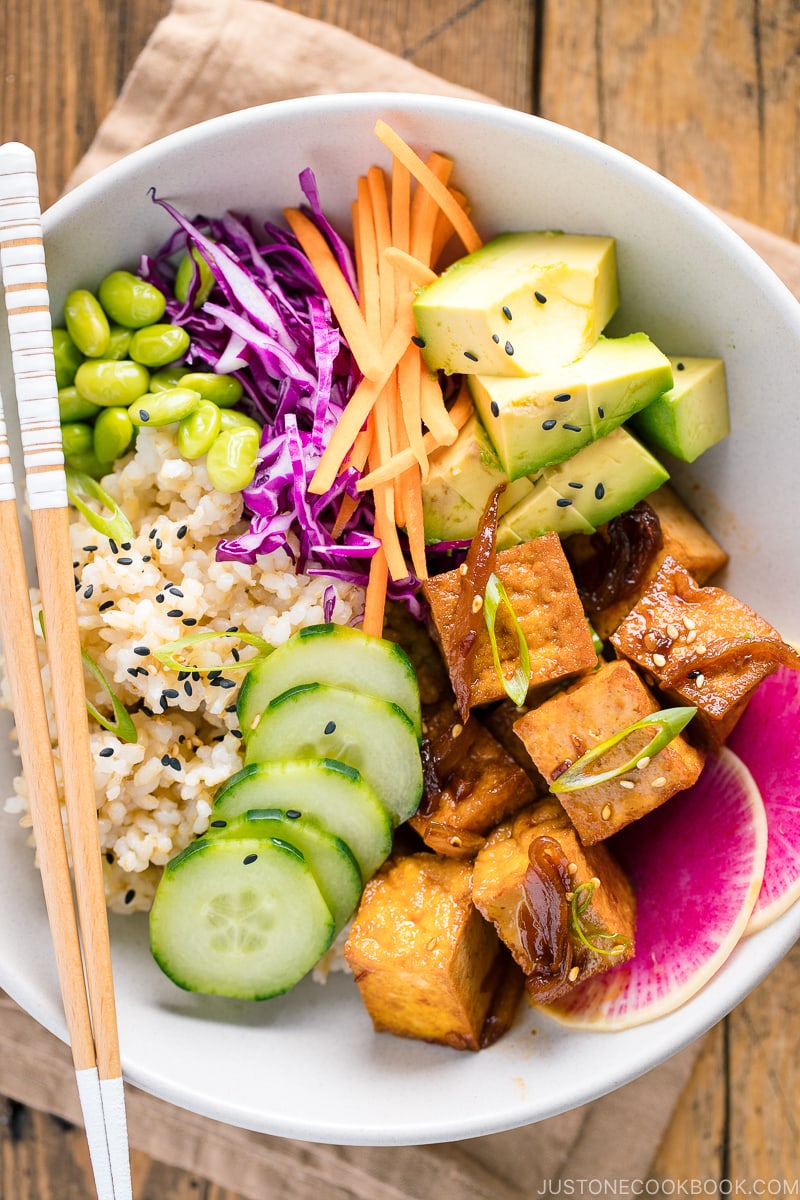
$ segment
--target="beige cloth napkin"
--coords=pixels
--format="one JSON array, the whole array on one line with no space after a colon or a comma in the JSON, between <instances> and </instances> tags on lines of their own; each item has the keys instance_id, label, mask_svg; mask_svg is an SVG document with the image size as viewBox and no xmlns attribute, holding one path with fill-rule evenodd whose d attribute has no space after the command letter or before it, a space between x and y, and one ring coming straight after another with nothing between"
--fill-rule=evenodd
<instances>
[{"instance_id":1,"label":"beige cloth napkin","mask_svg":"<svg viewBox=\"0 0 800 1200\"><path fill-rule=\"evenodd\" d=\"M370 1149L315 1146L230 1129L178 1110L130 1089L129 1118L132 1144L165 1161L191 1169L257 1200L410 1200L435 1194L443 1200L512 1200L566 1180L644 1179L695 1058L697 1048L690 1048L644 1078L582 1109L528 1128L443 1147ZM485 98L426 73L343 31L256 0L175 0L172 11L158 26L133 69L120 98L70 181L70 187L132 150L170 132L226 112L294 96L349 91L411 91ZM63 1112L64 1085L51 1047L41 1053L41 1073L30 1072L30 1038L6 1036L6 1020L2 1021L0 1064L27 1040L25 1064L20 1064L19 1099L27 1099L34 1078L44 1080L45 1094L29 1100L76 1120L76 1111ZM731 222L800 295L800 248L742 222Z\"/></svg>"}]
</instances>

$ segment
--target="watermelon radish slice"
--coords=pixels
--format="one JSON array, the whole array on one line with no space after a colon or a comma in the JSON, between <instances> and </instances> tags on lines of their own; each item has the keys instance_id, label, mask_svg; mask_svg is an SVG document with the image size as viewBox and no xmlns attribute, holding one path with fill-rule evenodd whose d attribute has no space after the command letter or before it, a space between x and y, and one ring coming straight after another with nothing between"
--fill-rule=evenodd
<instances>
[{"instance_id":1,"label":"watermelon radish slice","mask_svg":"<svg viewBox=\"0 0 800 1200\"><path fill-rule=\"evenodd\" d=\"M629 874L637 894L638 910L635 958L596 976L544 1010L566 1024L598 1030L621 1030L664 1016L685 1003L718 971L741 938L754 907L763 879L767 841L767 823L763 802L750 772L732 752L723 749L717 758L709 758L696 784L629 827L608 843Z\"/></svg>"},{"instance_id":2,"label":"watermelon radish slice","mask_svg":"<svg viewBox=\"0 0 800 1200\"><path fill-rule=\"evenodd\" d=\"M727 743L749 768L761 792L767 815L769 831L764 882L745 933L749 934L763 928L785 912L800 896L800 672L782 666L759 685Z\"/></svg>"}]
</instances>

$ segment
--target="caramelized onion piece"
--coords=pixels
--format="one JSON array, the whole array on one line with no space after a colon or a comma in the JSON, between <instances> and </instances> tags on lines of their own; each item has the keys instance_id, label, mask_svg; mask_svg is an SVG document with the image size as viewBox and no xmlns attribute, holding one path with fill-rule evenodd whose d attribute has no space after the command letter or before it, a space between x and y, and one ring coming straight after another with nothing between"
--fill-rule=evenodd
<instances>
[{"instance_id":1,"label":"caramelized onion piece","mask_svg":"<svg viewBox=\"0 0 800 1200\"><path fill-rule=\"evenodd\" d=\"M462 571L461 582L454 620L455 628L461 632L457 653L450 668L451 680L462 719L466 721L469 714L472 676L471 667L480 632L484 624L482 609L484 594L490 577L494 571L496 556L496 538L499 498L507 485L503 484L493 491L486 504L476 533L471 542Z\"/></svg>"},{"instance_id":2,"label":"caramelized onion piece","mask_svg":"<svg viewBox=\"0 0 800 1200\"><path fill-rule=\"evenodd\" d=\"M659 519L655 511L644 500L632 508L609 521L604 531L592 535L590 543L594 554L584 562L571 564L577 588L586 612L591 615L602 611L614 603L631 595L640 587L656 554L663 547L663 538Z\"/></svg>"},{"instance_id":3,"label":"caramelized onion piece","mask_svg":"<svg viewBox=\"0 0 800 1200\"><path fill-rule=\"evenodd\" d=\"M453 772L462 762L474 743L480 728L475 718L470 718L462 725L460 719L455 721L455 718L434 738L424 738L421 747L424 789L423 799L418 810L422 816L430 816L438 805L441 794ZM456 727L460 732L455 734Z\"/></svg>"},{"instance_id":4,"label":"caramelized onion piece","mask_svg":"<svg viewBox=\"0 0 800 1200\"><path fill-rule=\"evenodd\" d=\"M796 670L800 669L800 654L782 640L742 636L718 642L710 653L692 659L691 666L693 670L706 675L735 666L741 666L751 659L773 664L776 670L779 664ZM661 672L661 680L665 686L674 686L686 677L687 663L683 662Z\"/></svg>"},{"instance_id":5,"label":"caramelized onion piece","mask_svg":"<svg viewBox=\"0 0 800 1200\"><path fill-rule=\"evenodd\" d=\"M497 957L485 986L492 987L492 994L489 1010L485 1019L480 1038L480 1048L485 1049L494 1044L511 1028L517 1012L524 988L524 977L520 969L508 953L504 950Z\"/></svg>"},{"instance_id":6,"label":"caramelized onion piece","mask_svg":"<svg viewBox=\"0 0 800 1200\"><path fill-rule=\"evenodd\" d=\"M532 841L529 850L529 865L524 882L525 899L520 906L517 916L521 944L533 968L527 973L528 986L537 1000L546 1001L549 993L561 990L572 967L573 945L570 937L568 892L572 889L566 856L557 840L541 835Z\"/></svg>"}]
</instances>

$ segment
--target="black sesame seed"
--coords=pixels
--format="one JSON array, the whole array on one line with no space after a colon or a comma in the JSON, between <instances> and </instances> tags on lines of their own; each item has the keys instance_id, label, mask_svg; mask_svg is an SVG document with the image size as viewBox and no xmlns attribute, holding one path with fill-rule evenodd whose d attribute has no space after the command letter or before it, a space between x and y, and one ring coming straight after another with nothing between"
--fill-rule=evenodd
<instances>
[{"instance_id":1,"label":"black sesame seed","mask_svg":"<svg viewBox=\"0 0 800 1200\"><path fill-rule=\"evenodd\" d=\"M604 417L604 409L602 406L598 406L598 415L602 420Z\"/></svg>"},{"instance_id":2,"label":"black sesame seed","mask_svg":"<svg viewBox=\"0 0 800 1200\"><path fill-rule=\"evenodd\" d=\"M150 555L146 555L142 556L142 563L147 563L151 561L151 556Z\"/></svg>"},{"instance_id":3,"label":"black sesame seed","mask_svg":"<svg viewBox=\"0 0 800 1200\"><path fill-rule=\"evenodd\" d=\"M556 506L564 508L572 505L573 501L568 498L558 498L556 501Z\"/></svg>"},{"instance_id":4,"label":"black sesame seed","mask_svg":"<svg viewBox=\"0 0 800 1200\"><path fill-rule=\"evenodd\" d=\"M425 348L425 343L424 339L417 335L413 335L411 338L412 343L420 349Z\"/></svg>"},{"instance_id":5,"label":"black sesame seed","mask_svg":"<svg viewBox=\"0 0 800 1200\"><path fill-rule=\"evenodd\" d=\"M133 560L130 556L122 556L117 559L118 564L127 566L132 564Z\"/></svg>"},{"instance_id":6,"label":"black sesame seed","mask_svg":"<svg viewBox=\"0 0 800 1200\"><path fill-rule=\"evenodd\" d=\"M239 739L243 738L243 734L239 729L234 729L229 731L235 738Z\"/></svg>"},{"instance_id":7,"label":"black sesame seed","mask_svg":"<svg viewBox=\"0 0 800 1200\"><path fill-rule=\"evenodd\" d=\"M194 682L199 682L201 678L200 672L196 671L192 671L191 677Z\"/></svg>"},{"instance_id":8,"label":"black sesame seed","mask_svg":"<svg viewBox=\"0 0 800 1200\"><path fill-rule=\"evenodd\" d=\"M287 818L292 819L296 819L300 818L302 814L299 810L293 809L287 809L286 814Z\"/></svg>"},{"instance_id":9,"label":"black sesame seed","mask_svg":"<svg viewBox=\"0 0 800 1200\"><path fill-rule=\"evenodd\" d=\"M210 822L210 827L215 828L225 828L227 825L227 821L220 819L218 819Z\"/></svg>"},{"instance_id":10,"label":"black sesame seed","mask_svg":"<svg viewBox=\"0 0 800 1200\"><path fill-rule=\"evenodd\" d=\"M240 662L240 652L234 647L231 652L233 660L236 662Z\"/></svg>"},{"instance_id":11,"label":"black sesame seed","mask_svg":"<svg viewBox=\"0 0 800 1200\"><path fill-rule=\"evenodd\" d=\"M584 484L580 482L568 482L568 486L574 489L582 489L584 486Z\"/></svg>"},{"instance_id":12,"label":"black sesame seed","mask_svg":"<svg viewBox=\"0 0 800 1200\"><path fill-rule=\"evenodd\" d=\"M150 655L150 648L144 645L140 645L135 647L133 652L138 655L143 657Z\"/></svg>"},{"instance_id":13,"label":"black sesame seed","mask_svg":"<svg viewBox=\"0 0 800 1200\"><path fill-rule=\"evenodd\" d=\"M564 423L562 426L565 430L577 432L581 432L581 427L570 423Z\"/></svg>"},{"instance_id":14,"label":"black sesame seed","mask_svg":"<svg viewBox=\"0 0 800 1200\"><path fill-rule=\"evenodd\" d=\"M188 531L188 526L184 524L180 526L176 532L176 536L179 540L185 537Z\"/></svg>"},{"instance_id":15,"label":"black sesame seed","mask_svg":"<svg viewBox=\"0 0 800 1200\"><path fill-rule=\"evenodd\" d=\"M181 623L188 627L196 625L197 624L197 620L193 618L184 618Z\"/></svg>"},{"instance_id":16,"label":"black sesame seed","mask_svg":"<svg viewBox=\"0 0 800 1200\"><path fill-rule=\"evenodd\" d=\"M135 889L129 889L126 893L124 898L124 902L127 906L132 902L135 897Z\"/></svg>"},{"instance_id":17,"label":"black sesame seed","mask_svg":"<svg viewBox=\"0 0 800 1200\"><path fill-rule=\"evenodd\" d=\"M126 551L131 549L133 545L129 542L125 542L121 544L121 549L126 550Z\"/></svg>"},{"instance_id":18,"label":"black sesame seed","mask_svg":"<svg viewBox=\"0 0 800 1200\"><path fill-rule=\"evenodd\" d=\"M161 764L164 766L168 766L171 760L171 756L165 753L161 758Z\"/></svg>"},{"instance_id":19,"label":"black sesame seed","mask_svg":"<svg viewBox=\"0 0 800 1200\"><path fill-rule=\"evenodd\" d=\"M80 564L79 560L75 560L72 564L73 569L77 569L80 565Z\"/></svg>"},{"instance_id":20,"label":"black sesame seed","mask_svg":"<svg viewBox=\"0 0 800 1200\"><path fill-rule=\"evenodd\" d=\"M257 860L258 855L254 853L246 855L243 861L243 865L249 865Z\"/></svg>"},{"instance_id":21,"label":"black sesame seed","mask_svg":"<svg viewBox=\"0 0 800 1200\"><path fill-rule=\"evenodd\" d=\"M140 408L138 413L140 420L144 423L149 422L150 418L150 414L147 410Z\"/></svg>"},{"instance_id":22,"label":"black sesame seed","mask_svg":"<svg viewBox=\"0 0 800 1200\"><path fill-rule=\"evenodd\" d=\"M190 676L191 672L184 670L178 672L177 678L178 682L182 682Z\"/></svg>"},{"instance_id":23,"label":"black sesame seed","mask_svg":"<svg viewBox=\"0 0 800 1200\"><path fill-rule=\"evenodd\" d=\"M235 680L227 678L218 680L218 685L224 689L228 690L237 686Z\"/></svg>"},{"instance_id":24,"label":"black sesame seed","mask_svg":"<svg viewBox=\"0 0 800 1200\"><path fill-rule=\"evenodd\" d=\"M148 536L151 541L155 538L157 532L156 528L152 528Z\"/></svg>"},{"instance_id":25,"label":"black sesame seed","mask_svg":"<svg viewBox=\"0 0 800 1200\"><path fill-rule=\"evenodd\" d=\"M146 705L142 705L141 711L147 716L152 718L156 715L151 708Z\"/></svg>"},{"instance_id":26,"label":"black sesame seed","mask_svg":"<svg viewBox=\"0 0 800 1200\"><path fill-rule=\"evenodd\" d=\"M505 304L502 308L502 312L505 317L508 321L512 321L512 314L510 308Z\"/></svg>"},{"instance_id":27,"label":"black sesame seed","mask_svg":"<svg viewBox=\"0 0 800 1200\"><path fill-rule=\"evenodd\" d=\"M92 584L90 584L85 588L84 595L87 600L92 596L94 588Z\"/></svg>"},{"instance_id":28,"label":"black sesame seed","mask_svg":"<svg viewBox=\"0 0 800 1200\"><path fill-rule=\"evenodd\" d=\"M80 590L81 586L81 582L77 576L74 576L74 586L76 592Z\"/></svg>"},{"instance_id":29,"label":"black sesame seed","mask_svg":"<svg viewBox=\"0 0 800 1200\"><path fill-rule=\"evenodd\" d=\"M499 417L499 407L498 403L493 399L490 406L491 412L494 417Z\"/></svg>"},{"instance_id":30,"label":"black sesame seed","mask_svg":"<svg viewBox=\"0 0 800 1200\"><path fill-rule=\"evenodd\" d=\"M178 737L178 742L182 744L186 741L186 735L181 733Z\"/></svg>"},{"instance_id":31,"label":"black sesame seed","mask_svg":"<svg viewBox=\"0 0 800 1200\"><path fill-rule=\"evenodd\" d=\"M174 756L170 758L169 764L172 769L179 772L182 768L181 764L178 758Z\"/></svg>"},{"instance_id":32,"label":"black sesame seed","mask_svg":"<svg viewBox=\"0 0 800 1200\"><path fill-rule=\"evenodd\" d=\"M464 357L473 362L478 362L478 356L473 353L474 352L468 351L464 351Z\"/></svg>"},{"instance_id":33,"label":"black sesame seed","mask_svg":"<svg viewBox=\"0 0 800 1200\"><path fill-rule=\"evenodd\" d=\"M190 682L186 681L183 685L184 691L187 696L191 696L193 694L193 690Z\"/></svg>"},{"instance_id":34,"label":"black sesame seed","mask_svg":"<svg viewBox=\"0 0 800 1200\"><path fill-rule=\"evenodd\" d=\"M555 402L565 402L571 399L571 393L559 393L553 397Z\"/></svg>"},{"instance_id":35,"label":"black sesame seed","mask_svg":"<svg viewBox=\"0 0 800 1200\"><path fill-rule=\"evenodd\" d=\"M127 668L127 672L130 676L134 677L138 676L139 672L138 666L133 668Z\"/></svg>"},{"instance_id":36,"label":"black sesame seed","mask_svg":"<svg viewBox=\"0 0 800 1200\"><path fill-rule=\"evenodd\" d=\"M156 538L155 542L155 546L157 550L161 550L163 546L163 542L160 538Z\"/></svg>"},{"instance_id":37,"label":"black sesame seed","mask_svg":"<svg viewBox=\"0 0 800 1200\"><path fill-rule=\"evenodd\" d=\"M237 626L227 627L229 628L225 631L229 634L233 634L238 633L238 628Z\"/></svg>"},{"instance_id":38,"label":"black sesame seed","mask_svg":"<svg viewBox=\"0 0 800 1200\"><path fill-rule=\"evenodd\" d=\"M599 500L604 498L605 493L605 489L603 483L598 483L595 488L595 498Z\"/></svg>"},{"instance_id":39,"label":"black sesame seed","mask_svg":"<svg viewBox=\"0 0 800 1200\"><path fill-rule=\"evenodd\" d=\"M507 340L504 347L505 353L509 356L514 356L514 348L512 344Z\"/></svg>"},{"instance_id":40,"label":"black sesame seed","mask_svg":"<svg viewBox=\"0 0 800 1200\"><path fill-rule=\"evenodd\" d=\"M324 734L328 735L332 734L336 729L336 723L331 720L326 725L324 728Z\"/></svg>"},{"instance_id":41,"label":"black sesame seed","mask_svg":"<svg viewBox=\"0 0 800 1200\"><path fill-rule=\"evenodd\" d=\"M184 598L184 594L177 586L173 585L169 585L165 590L171 592L175 596L179 598Z\"/></svg>"},{"instance_id":42,"label":"black sesame seed","mask_svg":"<svg viewBox=\"0 0 800 1200\"><path fill-rule=\"evenodd\" d=\"M676 364L677 370L682 371L685 369L685 365L683 362L679 362Z\"/></svg>"},{"instance_id":43,"label":"black sesame seed","mask_svg":"<svg viewBox=\"0 0 800 1200\"><path fill-rule=\"evenodd\" d=\"M237 709L237 704L235 703L226 707L225 712L232 713L236 713Z\"/></svg>"},{"instance_id":44,"label":"black sesame seed","mask_svg":"<svg viewBox=\"0 0 800 1200\"><path fill-rule=\"evenodd\" d=\"M99 605L98 611L103 612L114 606L114 600L108 600Z\"/></svg>"},{"instance_id":45,"label":"black sesame seed","mask_svg":"<svg viewBox=\"0 0 800 1200\"><path fill-rule=\"evenodd\" d=\"M499 344L500 340L500 338L498 334L492 334L492 339L495 344Z\"/></svg>"},{"instance_id":46,"label":"black sesame seed","mask_svg":"<svg viewBox=\"0 0 800 1200\"><path fill-rule=\"evenodd\" d=\"M172 688L168 688L163 690L163 695L169 698L174 699L178 698L179 693L176 689Z\"/></svg>"},{"instance_id":47,"label":"black sesame seed","mask_svg":"<svg viewBox=\"0 0 800 1200\"><path fill-rule=\"evenodd\" d=\"M110 852L106 852L105 857L108 864L114 864L114 855Z\"/></svg>"},{"instance_id":48,"label":"black sesame seed","mask_svg":"<svg viewBox=\"0 0 800 1200\"><path fill-rule=\"evenodd\" d=\"M542 429L546 430L550 430L554 428L557 423L555 419L549 419L542 422Z\"/></svg>"},{"instance_id":49,"label":"black sesame seed","mask_svg":"<svg viewBox=\"0 0 800 1200\"><path fill-rule=\"evenodd\" d=\"M87 545L82 548L85 553L94 553L99 548L95 545Z\"/></svg>"},{"instance_id":50,"label":"black sesame seed","mask_svg":"<svg viewBox=\"0 0 800 1200\"><path fill-rule=\"evenodd\" d=\"M182 609L172 609L168 610L166 615L171 618L178 618L183 617L184 613Z\"/></svg>"},{"instance_id":51,"label":"black sesame seed","mask_svg":"<svg viewBox=\"0 0 800 1200\"><path fill-rule=\"evenodd\" d=\"M534 296L538 303L543 304L547 303L547 297L539 291L535 291Z\"/></svg>"},{"instance_id":52,"label":"black sesame seed","mask_svg":"<svg viewBox=\"0 0 800 1200\"><path fill-rule=\"evenodd\" d=\"M699 677L702 672L698 669L687 672L687 679L695 679Z\"/></svg>"},{"instance_id":53,"label":"black sesame seed","mask_svg":"<svg viewBox=\"0 0 800 1200\"><path fill-rule=\"evenodd\" d=\"M113 747L105 747L99 751L99 757L103 757L105 758L113 756L114 752Z\"/></svg>"},{"instance_id":54,"label":"black sesame seed","mask_svg":"<svg viewBox=\"0 0 800 1200\"><path fill-rule=\"evenodd\" d=\"M222 674L221 669L215 669L208 672L208 676L209 680L214 681L220 678Z\"/></svg>"},{"instance_id":55,"label":"black sesame seed","mask_svg":"<svg viewBox=\"0 0 800 1200\"><path fill-rule=\"evenodd\" d=\"M109 544L112 554L116 555L119 551L119 547L113 538L109 538Z\"/></svg>"}]
</instances>

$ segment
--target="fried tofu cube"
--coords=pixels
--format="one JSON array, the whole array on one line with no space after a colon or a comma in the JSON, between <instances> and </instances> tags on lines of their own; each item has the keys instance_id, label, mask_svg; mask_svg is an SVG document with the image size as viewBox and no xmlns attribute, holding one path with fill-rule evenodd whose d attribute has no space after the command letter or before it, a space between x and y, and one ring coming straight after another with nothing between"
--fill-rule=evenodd
<instances>
[{"instance_id":1,"label":"fried tofu cube","mask_svg":"<svg viewBox=\"0 0 800 1200\"><path fill-rule=\"evenodd\" d=\"M752 690L782 663L800 669L800 655L785 644L776 630L748 606L718 587L701 587L681 564L668 556L646 590L610 640L618 655L637 664L675 704L697 706L698 713L692 726L697 725L710 746L719 746L725 741L741 715Z\"/></svg>"},{"instance_id":2,"label":"fried tofu cube","mask_svg":"<svg viewBox=\"0 0 800 1200\"><path fill-rule=\"evenodd\" d=\"M488 838L474 865L472 893L476 906L493 925L526 976L526 989L532 1001L549 1003L566 994L573 986L633 956L636 915L635 897L627 876L605 846L583 847L567 816L554 798L546 798L500 825Z\"/></svg>"},{"instance_id":3,"label":"fried tofu cube","mask_svg":"<svg viewBox=\"0 0 800 1200\"><path fill-rule=\"evenodd\" d=\"M473 714L463 725L451 698L437 705L423 709L425 778L425 793L419 810L410 822L427 844L445 855L456 857L473 857L487 833L509 814L532 802L536 793L532 782L514 760Z\"/></svg>"},{"instance_id":4,"label":"fried tofu cube","mask_svg":"<svg viewBox=\"0 0 800 1200\"><path fill-rule=\"evenodd\" d=\"M554 782L563 771L585 753L631 725L658 711L660 706L637 672L624 660L607 663L520 718L514 728L547 782ZM634 769L617 778L574 791L559 793L558 798L573 823L584 845L594 845L660 805L675 793L694 784L702 769L705 756L680 734L639 769ZM625 764L653 738L655 729L638 730L609 750L595 769L599 772Z\"/></svg>"},{"instance_id":5,"label":"fried tofu cube","mask_svg":"<svg viewBox=\"0 0 800 1200\"><path fill-rule=\"evenodd\" d=\"M493 927L480 915L471 898L472 864L426 852L389 860L366 886L344 952L376 1031L445 1044L458 1049L479 1050L504 950Z\"/></svg>"},{"instance_id":6,"label":"fried tofu cube","mask_svg":"<svg viewBox=\"0 0 800 1200\"><path fill-rule=\"evenodd\" d=\"M503 584L528 646L531 665L530 689L537 689L593 667L596 661L596 653L571 572L557 535L550 533L526 543L498 552L495 571ZM462 641L465 631L456 627L458 599L464 577L457 569L430 578L423 586L451 679L463 659ZM486 628L481 624L471 665L470 706L474 707L504 698L506 692L494 666L491 644ZM496 627L500 664L508 675L512 675L519 659L518 634L500 607Z\"/></svg>"},{"instance_id":7,"label":"fried tofu cube","mask_svg":"<svg viewBox=\"0 0 800 1200\"><path fill-rule=\"evenodd\" d=\"M645 499L658 516L662 537L662 546L656 553L648 567L641 583L630 595L590 615L593 626L603 641L607 640L634 605L667 557L671 557L684 566L702 585L728 562L727 553L669 485L664 485ZM592 556L591 545L594 535L576 535L569 540L568 553L574 562Z\"/></svg>"}]
</instances>

